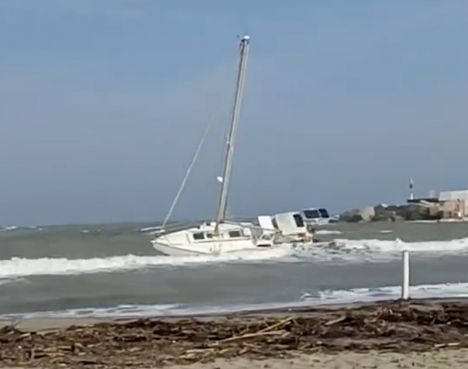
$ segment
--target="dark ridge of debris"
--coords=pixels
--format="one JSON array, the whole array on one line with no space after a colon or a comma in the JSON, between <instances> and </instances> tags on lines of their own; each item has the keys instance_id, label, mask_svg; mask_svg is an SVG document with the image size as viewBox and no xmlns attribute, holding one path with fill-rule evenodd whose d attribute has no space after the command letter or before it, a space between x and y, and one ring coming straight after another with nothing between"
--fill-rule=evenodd
<instances>
[{"instance_id":1,"label":"dark ridge of debris","mask_svg":"<svg viewBox=\"0 0 468 369\"><path fill-rule=\"evenodd\" d=\"M162 319L142 319L121 323L113 322L84 326L72 326L66 329L51 331L24 332L12 326L0 328L0 366L91 368L120 368L154 367L170 364L186 364L211 361L217 358L231 358L241 356L257 359L285 357L298 352L335 352L344 350L361 351L371 350L405 352L412 351L425 351L449 347L468 347L468 304L460 302L408 303L393 302L352 308L304 311L271 315L233 316L212 320L183 319L176 322Z\"/></svg>"}]
</instances>

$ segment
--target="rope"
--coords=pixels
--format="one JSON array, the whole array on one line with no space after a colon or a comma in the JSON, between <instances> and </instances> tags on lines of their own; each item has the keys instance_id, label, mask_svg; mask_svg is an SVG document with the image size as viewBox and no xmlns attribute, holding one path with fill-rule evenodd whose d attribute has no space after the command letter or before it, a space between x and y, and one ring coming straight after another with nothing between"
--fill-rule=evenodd
<instances>
[{"instance_id":1,"label":"rope","mask_svg":"<svg viewBox=\"0 0 468 369\"><path fill-rule=\"evenodd\" d=\"M173 201L170 208L168 213L162 224L161 229L163 230L169 219L184 188L189 176L198 156L200 151L203 144L216 115L216 111L214 111L210 119L203 135L199 143L191 162L187 170L184 178L180 186L176 196Z\"/></svg>"}]
</instances>

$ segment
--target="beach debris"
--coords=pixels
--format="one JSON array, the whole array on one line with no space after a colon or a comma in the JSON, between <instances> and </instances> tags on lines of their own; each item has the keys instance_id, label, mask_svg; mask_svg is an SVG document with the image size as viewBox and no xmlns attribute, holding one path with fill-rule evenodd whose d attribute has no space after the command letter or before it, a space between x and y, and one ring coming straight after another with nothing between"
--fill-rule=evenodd
<instances>
[{"instance_id":1,"label":"beach debris","mask_svg":"<svg viewBox=\"0 0 468 369\"><path fill-rule=\"evenodd\" d=\"M2 367L10 366L60 368L138 368L212 361L218 358L231 358L241 356L257 359L288 357L300 352L315 352L320 351L330 353L346 350L359 351L375 350L400 352L438 350L448 348L454 349L468 346L468 302L440 302L388 302L350 307L323 309L307 309L248 314L235 314L222 317L217 316L212 318L150 319L112 321L86 326L72 326L65 329L44 331L21 331L15 323L0 328L0 363Z\"/></svg>"}]
</instances>

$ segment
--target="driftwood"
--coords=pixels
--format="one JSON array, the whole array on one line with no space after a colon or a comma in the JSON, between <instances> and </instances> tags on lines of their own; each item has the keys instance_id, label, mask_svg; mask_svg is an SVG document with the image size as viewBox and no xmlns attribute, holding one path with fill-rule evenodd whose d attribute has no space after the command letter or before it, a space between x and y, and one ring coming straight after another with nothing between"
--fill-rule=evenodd
<instances>
[{"instance_id":1,"label":"driftwood","mask_svg":"<svg viewBox=\"0 0 468 369\"><path fill-rule=\"evenodd\" d=\"M0 367L11 366L59 368L123 368L152 367L175 363L182 364L241 356L259 359L271 357L283 357L299 352L323 352L380 350L404 352L468 347L468 303L443 302L428 304L421 303L415 304L393 302L345 309L316 310L312 309L291 312L228 316L223 318L166 320L162 319L146 319L118 322L101 323L90 326L73 326L66 329L35 332L23 332L13 325L0 328Z\"/></svg>"}]
</instances>

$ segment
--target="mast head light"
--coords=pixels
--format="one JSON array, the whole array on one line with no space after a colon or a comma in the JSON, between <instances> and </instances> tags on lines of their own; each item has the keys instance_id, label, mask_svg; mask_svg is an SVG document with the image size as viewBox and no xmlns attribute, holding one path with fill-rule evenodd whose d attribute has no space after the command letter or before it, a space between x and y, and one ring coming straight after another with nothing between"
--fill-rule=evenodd
<instances>
[{"instance_id":1,"label":"mast head light","mask_svg":"<svg viewBox=\"0 0 468 369\"><path fill-rule=\"evenodd\" d=\"M250 36L249 35L245 35L242 37L242 41L246 41L250 40Z\"/></svg>"}]
</instances>

